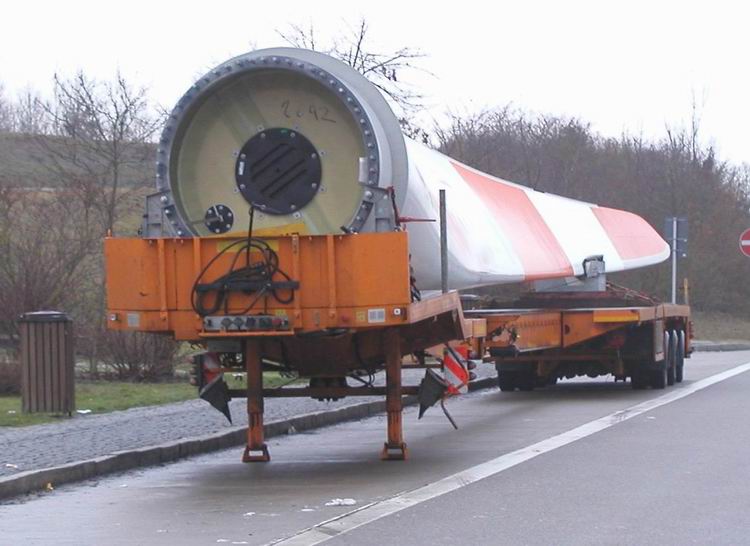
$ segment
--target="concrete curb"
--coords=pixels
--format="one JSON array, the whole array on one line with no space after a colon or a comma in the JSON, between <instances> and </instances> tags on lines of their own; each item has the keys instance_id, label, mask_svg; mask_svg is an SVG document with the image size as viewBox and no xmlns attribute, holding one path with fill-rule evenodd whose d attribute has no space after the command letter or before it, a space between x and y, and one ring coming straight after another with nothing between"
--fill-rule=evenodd
<instances>
[{"instance_id":1,"label":"concrete curb","mask_svg":"<svg viewBox=\"0 0 750 546\"><path fill-rule=\"evenodd\" d=\"M702 342L693 342L693 348L695 352L716 352L741 351L750 350L750 343L746 342Z\"/></svg>"},{"instance_id":2,"label":"concrete curb","mask_svg":"<svg viewBox=\"0 0 750 546\"><path fill-rule=\"evenodd\" d=\"M49 484L55 486L142 467L152 466L174 461L195 455L207 453L246 444L246 427L239 427L229 431L175 441L154 446L118 452L105 456L44 469L26 471L11 476L0 478L0 500L42 490ZM385 400L378 400L344 407L328 411L315 412L270 422L265 425L266 439L287 434L291 431L305 431L381 414L385 411ZM478 380L470 384L470 391L485 389L496 385L496 379L492 377ZM417 401L415 396L408 396L404 398L404 405L414 405Z\"/></svg>"}]
</instances>

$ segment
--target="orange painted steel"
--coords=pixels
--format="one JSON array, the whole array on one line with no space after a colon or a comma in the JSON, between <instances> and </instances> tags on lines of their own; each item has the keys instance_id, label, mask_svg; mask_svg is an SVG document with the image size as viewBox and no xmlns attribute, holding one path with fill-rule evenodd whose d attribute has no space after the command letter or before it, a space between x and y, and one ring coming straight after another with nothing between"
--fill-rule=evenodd
<instances>
[{"instance_id":1,"label":"orange painted steel","mask_svg":"<svg viewBox=\"0 0 750 546\"><path fill-rule=\"evenodd\" d=\"M663 304L648 307L588 308L557 310L499 310L495 313L483 313L488 337L485 342L488 347L508 347L513 346L521 352L555 348L565 349L582 343L619 329L628 324L638 324L660 320L689 320L690 308L684 305Z\"/></svg>"},{"instance_id":2,"label":"orange painted steel","mask_svg":"<svg viewBox=\"0 0 750 546\"><path fill-rule=\"evenodd\" d=\"M483 315L486 321L487 338L486 343L488 347L503 347L514 346L520 351L561 346L562 316L561 312L525 311L501 312L494 314Z\"/></svg>"},{"instance_id":3,"label":"orange painted steel","mask_svg":"<svg viewBox=\"0 0 750 546\"><path fill-rule=\"evenodd\" d=\"M618 315L610 317L615 320L608 321L602 320L606 317L601 317L597 321L599 310L582 310L580 311L567 311L563 313L562 342L561 347L570 347L620 328L621 328L624 322L637 322L637 320L622 321L622 318L626 315L625 310L618 310Z\"/></svg>"},{"instance_id":4,"label":"orange painted steel","mask_svg":"<svg viewBox=\"0 0 750 546\"><path fill-rule=\"evenodd\" d=\"M394 328L388 328L384 334L384 342L386 350L386 384L387 440L380 455L383 460L405 460L409 454L403 438L402 417L402 356L399 332Z\"/></svg>"},{"instance_id":5,"label":"orange painted steel","mask_svg":"<svg viewBox=\"0 0 750 546\"><path fill-rule=\"evenodd\" d=\"M294 332L319 330L330 328L365 328L395 326L409 323L410 290L408 240L405 231L373 234L308 236L292 235L271 237L263 239L278 253L280 268L300 284L291 303L283 304L270 297L261 300L250 312L286 316ZM178 340L196 340L206 337L201 320L191 306L192 287L200 271L226 246L241 239L225 237L184 239L106 238L105 243L109 328L116 330L172 333ZM209 282L226 273L235 254L230 250L216 260L203 277L203 282ZM240 313L253 296L233 295L226 314Z\"/></svg>"},{"instance_id":6,"label":"orange painted steel","mask_svg":"<svg viewBox=\"0 0 750 546\"><path fill-rule=\"evenodd\" d=\"M271 459L264 438L263 412L264 412L262 367L260 353L257 340L249 339L244 344L244 357L247 376L247 402L248 420L247 443L242 458L242 462L266 462Z\"/></svg>"},{"instance_id":7,"label":"orange painted steel","mask_svg":"<svg viewBox=\"0 0 750 546\"><path fill-rule=\"evenodd\" d=\"M402 395L416 393L416 386L402 386L402 357L427 347L481 334L484 321L464 319L458 294L453 292L423 301L411 302L408 236L404 231L372 234L304 236L293 234L262 238L277 255L279 267L289 278L277 273L274 281L298 281L293 299L266 296L246 310L255 295L232 291L225 309L216 312L227 316L260 314L284 317L289 321L289 329L248 331L207 331L191 302L196 279L209 284L228 274L234 261L259 260L260 251L239 257L230 245L237 242L238 250L244 238L216 237L185 239L105 239L109 328L122 331L140 331L170 334L177 339L203 342L230 338L241 341L247 384L245 391L232 390L232 396L246 396L248 417L247 443L241 459L245 462L264 462L271 459L264 438L263 360L268 358L285 364L305 377L342 377L358 369L386 369L386 388L341 386L297 388L284 396L340 397L349 395L386 394L387 438L381 455L383 459L405 460L407 453L402 424ZM334 328L337 335L297 335Z\"/></svg>"},{"instance_id":8,"label":"orange painted steel","mask_svg":"<svg viewBox=\"0 0 750 546\"><path fill-rule=\"evenodd\" d=\"M665 326L687 324L686 354L690 344L689 307L668 304L640 307L606 307L479 310L464 317L458 294L454 292L412 303L407 232L380 233L335 235L276 235L262 238L277 255L279 269L287 273L272 280L299 282L292 299L280 301L269 294L246 310L254 295L233 291L222 314L262 314L287 318L288 330L228 331L205 331L202 319L192 307L192 289L199 276L202 283L213 283L229 271L234 260L247 260L229 246L244 239L226 236L185 239L106 238L105 245L109 326L112 330L166 333L180 340L241 339L243 346L249 428L243 461L269 461L269 453L264 441L262 359L288 360L303 377L342 377L362 367L386 370L387 440L380 455L385 459L406 459L407 452L402 423L402 396L416 387L402 385L402 356L435 347L440 354L444 343L467 343L480 358L488 348L510 348L509 356L496 356L495 363L514 359L537 367L537 373L544 375L560 361L608 361L615 373L624 374L620 360L585 343L631 325L650 323ZM362 388L333 386L298 389L292 395L327 397L361 394ZM344 333L330 337L297 335L334 328ZM260 259L260 251L250 252L250 261Z\"/></svg>"},{"instance_id":9,"label":"orange painted steel","mask_svg":"<svg viewBox=\"0 0 750 546\"><path fill-rule=\"evenodd\" d=\"M687 305L657 304L649 306L566 308L483 310L478 312L487 322L487 338L469 340L473 350L482 355L487 347L491 355L485 361L496 363L501 389L512 390L517 387L525 390L557 380L558 377L610 373L617 379L625 379L627 375L634 376L639 365L633 362L659 362L666 358L662 342L666 330L685 331L683 356L689 356L691 352L692 324L690 320L690 309ZM546 305L570 303L563 298L557 301L549 298ZM520 383L512 383L519 372L523 375ZM621 351L629 339L634 343ZM555 375L561 366L560 376Z\"/></svg>"}]
</instances>

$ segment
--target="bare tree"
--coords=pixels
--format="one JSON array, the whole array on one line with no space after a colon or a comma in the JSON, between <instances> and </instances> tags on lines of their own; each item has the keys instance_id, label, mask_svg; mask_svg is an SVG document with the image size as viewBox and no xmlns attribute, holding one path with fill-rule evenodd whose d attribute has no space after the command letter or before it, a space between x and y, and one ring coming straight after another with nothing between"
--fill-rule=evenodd
<instances>
[{"instance_id":1,"label":"bare tree","mask_svg":"<svg viewBox=\"0 0 750 546\"><path fill-rule=\"evenodd\" d=\"M43 100L32 90L27 90L14 102L0 101L0 107L8 106L8 128L16 134L0 140L2 164L0 171L0 282L0 328L13 339L16 335L15 320L20 313L42 309L57 308L70 312L76 320L77 349L89 359L91 375L97 375L99 362L110 364L119 376L153 378L171 370L171 356L177 345L170 339L150 340L139 334L107 332L105 321L105 283L101 240L106 233L117 228L136 230L124 221L126 216L134 217L153 175L154 141L164 117L151 106L145 89L133 87L120 74L111 82L97 82L78 72L73 78L55 77L51 100Z\"/></svg>"},{"instance_id":2,"label":"bare tree","mask_svg":"<svg viewBox=\"0 0 750 546\"><path fill-rule=\"evenodd\" d=\"M341 34L326 41L319 40L313 25L304 27L292 24L285 30L276 31L280 37L293 46L323 52L348 64L367 78L380 90L393 106L402 128L406 134L414 138L425 141L429 138L428 134L415 123L415 115L424 108L424 96L408 83L408 74L422 69L417 66L417 61L426 56L418 49L406 46L394 50L378 51L370 40L370 29L364 17L356 26L346 25L346 30Z\"/></svg>"},{"instance_id":3,"label":"bare tree","mask_svg":"<svg viewBox=\"0 0 750 546\"><path fill-rule=\"evenodd\" d=\"M16 186L4 177L0 182L0 253L4 257L0 262L0 323L5 334L13 338L16 334L15 321L21 313L34 310L59 308L68 309L74 308L87 287L86 279L92 264L90 258L97 248L92 240L90 218L85 204L62 191L41 190Z\"/></svg>"},{"instance_id":4,"label":"bare tree","mask_svg":"<svg viewBox=\"0 0 750 546\"><path fill-rule=\"evenodd\" d=\"M118 379L128 379L137 381L162 379L171 377L174 369L174 361L178 346L170 336L136 332L124 334L120 332L108 331L105 335L104 351L103 358L114 372Z\"/></svg>"},{"instance_id":5,"label":"bare tree","mask_svg":"<svg viewBox=\"0 0 750 546\"><path fill-rule=\"evenodd\" d=\"M25 88L19 95L13 106L14 132L29 135L40 135L48 133L51 129L51 121L46 112L41 98L36 90L29 88Z\"/></svg>"},{"instance_id":6,"label":"bare tree","mask_svg":"<svg viewBox=\"0 0 750 546\"><path fill-rule=\"evenodd\" d=\"M34 138L36 159L45 172L44 177L55 192L65 195L78 204L77 220L86 225L90 248L97 249L84 261L89 269L85 278L86 286L80 290L76 314L78 319L79 347L88 355L91 373L96 375L98 362L112 352L106 346L113 336L107 334L104 314L105 304L105 284L101 251L101 237L121 226L120 220L142 196L151 184L154 153L153 141L162 125L162 118L149 102L146 89L132 87L120 73L111 82L97 82L80 72L70 79L55 76L52 100L34 102L44 113L45 132Z\"/></svg>"},{"instance_id":7,"label":"bare tree","mask_svg":"<svg viewBox=\"0 0 750 546\"><path fill-rule=\"evenodd\" d=\"M13 130L13 115L12 106L9 102L5 94L5 90L3 85L0 81L0 131L5 132L9 132Z\"/></svg>"},{"instance_id":8,"label":"bare tree","mask_svg":"<svg viewBox=\"0 0 750 546\"><path fill-rule=\"evenodd\" d=\"M149 103L145 88L134 88L119 73L113 82L101 83L90 79L80 72L70 80L55 76L53 100L42 103L49 129L48 136L37 139L44 165L53 179L76 195L98 213L101 235L115 228L122 204L132 198L133 193L150 184L154 149L151 144L162 124L162 120Z\"/></svg>"}]
</instances>

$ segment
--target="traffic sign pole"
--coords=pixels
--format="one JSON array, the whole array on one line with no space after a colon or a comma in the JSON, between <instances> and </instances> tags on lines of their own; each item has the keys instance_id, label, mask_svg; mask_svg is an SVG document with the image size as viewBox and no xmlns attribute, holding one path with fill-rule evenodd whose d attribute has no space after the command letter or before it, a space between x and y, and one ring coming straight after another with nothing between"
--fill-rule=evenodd
<instances>
[{"instance_id":1,"label":"traffic sign pole","mask_svg":"<svg viewBox=\"0 0 750 546\"><path fill-rule=\"evenodd\" d=\"M677 252L677 217L672 217L672 231L673 237L671 238L672 270L672 284L671 303L676 305L677 301Z\"/></svg>"},{"instance_id":2,"label":"traffic sign pole","mask_svg":"<svg viewBox=\"0 0 750 546\"><path fill-rule=\"evenodd\" d=\"M672 268L671 277L671 303L677 304L677 288L678 258L687 258L688 224L687 218L681 217L665 217L664 231L665 239L669 242L671 253L671 264Z\"/></svg>"}]
</instances>

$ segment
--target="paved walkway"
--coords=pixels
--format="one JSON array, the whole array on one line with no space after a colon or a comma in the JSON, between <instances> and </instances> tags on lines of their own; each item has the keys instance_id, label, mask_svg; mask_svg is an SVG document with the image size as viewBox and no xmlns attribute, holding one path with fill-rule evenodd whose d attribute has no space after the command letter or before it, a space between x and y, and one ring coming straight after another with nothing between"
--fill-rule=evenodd
<instances>
[{"instance_id":1,"label":"paved walkway","mask_svg":"<svg viewBox=\"0 0 750 546\"><path fill-rule=\"evenodd\" d=\"M246 404L244 399L233 400L230 404L234 425L230 425L224 417L204 401L198 399L179 403L138 408L98 415L80 415L54 423L15 428L0 428L0 477L28 470L40 469L112 454L118 451L146 447L177 440L205 435L247 426ZM378 397L351 397L335 402L321 402L307 398L269 399L265 400L265 421L269 422L307 413L327 410L378 399ZM405 384L417 384L424 372L419 370L405 372ZM485 365L477 369L479 377L492 377L495 373L493 366ZM382 383L382 371L376 382Z\"/></svg>"}]
</instances>

